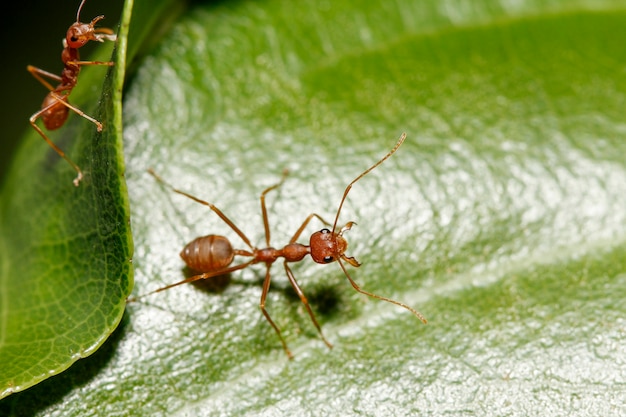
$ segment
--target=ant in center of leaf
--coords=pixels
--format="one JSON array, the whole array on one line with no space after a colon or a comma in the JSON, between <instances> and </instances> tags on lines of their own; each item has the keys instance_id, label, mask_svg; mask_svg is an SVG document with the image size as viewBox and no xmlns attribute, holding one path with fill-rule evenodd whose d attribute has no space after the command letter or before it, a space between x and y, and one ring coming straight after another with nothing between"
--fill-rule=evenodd
<instances>
[{"instance_id":1,"label":"ant in center of leaf","mask_svg":"<svg viewBox=\"0 0 626 417\"><path fill-rule=\"evenodd\" d=\"M248 249L234 249L227 237L216 235L209 235L196 238L184 247L180 255L189 268L200 273L186 279L137 297L129 298L129 303L145 296L170 289L179 285L231 273L257 263L265 263L266 269L259 306L265 318L276 332L288 357L294 358L279 329L266 309L266 300L271 280L270 267L279 258L284 258L284 268L288 279L307 311L321 338L328 347L332 348L331 343L324 336L306 297L288 264L301 261L309 254L316 263L325 264L337 262L354 289L365 295L395 304L408 310L425 324L426 320L422 314L405 304L364 290L350 277L344 262L356 268L362 265L353 257L349 257L345 254L348 244L344 236L356 223L351 220L337 231L338 220L345 200L353 185L395 153L405 140L407 134L403 133L394 147L381 159L354 179L346 188L340 203L331 229L326 227L310 235L309 246L296 242L311 220L315 217L327 226L331 224L315 213L310 214L304 221L287 244L281 249L273 248L270 243L270 231L265 199L268 193L282 185L287 173L285 172L280 182L265 189L260 196L261 208L265 232L266 248L254 247L247 236L215 205L171 186L150 169L149 173L173 191L208 207L222 219L247 245ZM230 267L236 257L250 258L246 261Z\"/></svg>"}]
</instances>

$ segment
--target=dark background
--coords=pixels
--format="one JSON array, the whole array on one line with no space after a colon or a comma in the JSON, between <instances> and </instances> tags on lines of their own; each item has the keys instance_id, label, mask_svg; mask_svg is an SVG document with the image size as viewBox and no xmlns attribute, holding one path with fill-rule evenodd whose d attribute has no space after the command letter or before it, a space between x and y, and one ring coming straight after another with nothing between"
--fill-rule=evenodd
<instances>
[{"instance_id":1,"label":"dark background","mask_svg":"<svg viewBox=\"0 0 626 417\"><path fill-rule=\"evenodd\" d=\"M29 64L59 75L63 67L61 60L62 41L68 28L76 19L76 13L81 0L23 0L12 3L12 12L5 9L0 27L0 54L1 58L0 73L3 94L0 114L2 130L0 137L0 184L3 179L11 157L22 136L30 129L29 119L32 114L39 110L42 102L48 91L25 68ZM117 30L124 0L107 1L103 0L87 0L81 12L80 21L89 23L96 15L105 15L105 19L97 25ZM90 49L87 44L81 57L88 58ZM42 146L47 146L42 138Z\"/></svg>"}]
</instances>

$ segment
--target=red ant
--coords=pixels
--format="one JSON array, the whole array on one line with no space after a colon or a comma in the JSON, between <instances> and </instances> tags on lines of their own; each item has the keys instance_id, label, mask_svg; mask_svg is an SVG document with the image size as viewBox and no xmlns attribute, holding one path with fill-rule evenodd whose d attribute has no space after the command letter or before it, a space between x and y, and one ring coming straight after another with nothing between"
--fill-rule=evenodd
<instances>
[{"instance_id":1,"label":"red ant","mask_svg":"<svg viewBox=\"0 0 626 417\"><path fill-rule=\"evenodd\" d=\"M61 57L64 64L64 68L60 76L30 65L27 66L27 70L50 91L44 100L41 109L30 117L30 123L33 127L53 149L73 167L77 173L77 177L73 181L74 185L78 186L83 176L82 171L58 146L53 143L36 123L37 119L41 118L47 130L54 130L60 128L65 122L69 114L69 110L73 111L96 125L98 132L102 131L102 123L70 104L68 100L70 94L76 85L81 66L88 65L98 65L113 66L115 62L87 61L81 61L78 50L90 41L104 42L106 40L115 41L116 37L113 31L108 28L94 28L95 24L105 17L101 15L96 17L89 23L80 23L80 12L86 0L82 0L77 11L76 22L70 26L63 41L64 48ZM55 89L44 77L57 81L59 83Z\"/></svg>"},{"instance_id":2,"label":"red ant","mask_svg":"<svg viewBox=\"0 0 626 417\"><path fill-rule=\"evenodd\" d=\"M166 290L179 285L231 273L257 263L266 263L266 272L260 302L260 307L264 316L276 332L288 357L293 357L278 327L271 318L265 307L266 299L270 286L270 267L280 257L284 257L284 268L289 281L304 305L321 338L328 347L333 347L324 336L311 308L288 263L301 261L308 254L316 263L325 264L337 261L354 289L360 293L398 305L408 310L426 324L426 319L418 312L409 306L397 301L362 290L348 273L342 260L357 268L361 264L353 257L348 257L344 254L348 244L342 235L357 223L350 221L336 233L338 219L344 202L350 190L355 183L385 161L399 148L406 138L404 132L392 150L376 163L353 180L345 189L331 230L325 228L312 234L308 246L296 242L309 222L315 217L328 226L330 224L317 214L313 213L307 217L286 246L281 249L270 247L270 234L268 218L264 197L283 183L287 172L285 171L280 182L264 190L260 198L267 247L260 249L253 246L247 236L218 208L212 204L171 186L149 168L148 172L159 181L178 193L210 208L245 242L249 249L234 249L226 237L215 235L209 235L197 238L185 246L180 255L190 269L201 273L176 283L158 289L144 295L128 299L131 302L148 295ZM234 266L229 266L233 261L235 256L247 257L252 259Z\"/></svg>"}]
</instances>

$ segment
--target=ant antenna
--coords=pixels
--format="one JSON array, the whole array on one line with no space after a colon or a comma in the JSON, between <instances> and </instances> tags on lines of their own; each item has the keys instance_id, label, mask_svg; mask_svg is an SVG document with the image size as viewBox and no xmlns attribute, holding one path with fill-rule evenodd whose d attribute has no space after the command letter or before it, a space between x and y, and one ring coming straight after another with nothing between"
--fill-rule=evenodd
<instances>
[{"instance_id":1,"label":"ant antenna","mask_svg":"<svg viewBox=\"0 0 626 417\"><path fill-rule=\"evenodd\" d=\"M348 257L341 252L336 259L353 288L358 292L367 296L388 302L399 306L409 311L421 321L427 325L427 319L420 313L408 305L398 301L363 290L351 277L342 261L343 260L353 266L357 267L361 265L354 257ZM344 202L353 185L359 180L380 165L397 151L406 139L406 133L402 133L399 139L393 148L383 157L377 162L354 179L346 188L338 209L332 231L334 236L339 216ZM350 229L355 223L350 221L341 230L338 235L341 236L344 231Z\"/></svg>"},{"instance_id":2,"label":"ant antenna","mask_svg":"<svg viewBox=\"0 0 626 417\"><path fill-rule=\"evenodd\" d=\"M394 147L382 158L376 163L372 166L366 170L357 177L347 186L345 190L339 206L333 226L332 233L335 233L337 223L342 207L347 196L352 187L355 183L366 175L380 165L392 155L393 155L406 139L406 133L402 133L398 141Z\"/></svg>"},{"instance_id":3,"label":"ant antenna","mask_svg":"<svg viewBox=\"0 0 626 417\"><path fill-rule=\"evenodd\" d=\"M83 6L86 1L87 0L82 0L79 6L76 17L76 22L80 22L80 14Z\"/></svg>"}]
</instances>

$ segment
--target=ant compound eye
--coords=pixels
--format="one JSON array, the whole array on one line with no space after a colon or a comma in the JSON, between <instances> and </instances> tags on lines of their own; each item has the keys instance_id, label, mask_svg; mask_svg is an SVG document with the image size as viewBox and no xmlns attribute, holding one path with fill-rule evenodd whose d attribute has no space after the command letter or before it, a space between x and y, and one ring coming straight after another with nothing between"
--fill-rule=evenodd
<instances>
[{"instance_id":1,"label":"ant compound eye","mask_svg":"<svg viewBox=\"0 0 626 417\"><path fill-rule=\"evenodd\" d=\"M331 233L329 229L325 228L320 231L323 234Z\"/></svg>"},{"instance_id":2,"label":"ant compound eye","mask_svg":"<svg viewBox=\"0 0 626 417\"><path fill-rule=\"evenodd\" d=\"M67 43L67 45L71 48L78 48L82 47L85 43L80 37L78 33L74 30L70 30L72 31L68 31L68 35L66 39Z\"/></svg>"},{"instance_id":3,"label":"ant compound eye","mask_svg":"<svg viewBox=\"0 0 626 417\"><path fill-rule=\"evenodd\" d=\"M334 261L334 258L331 256L327 256L323 258L324 263L330 263Z\"/></svg>"}]
</instances>

